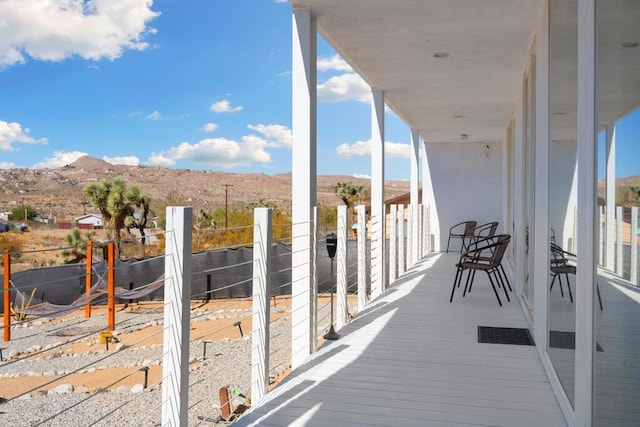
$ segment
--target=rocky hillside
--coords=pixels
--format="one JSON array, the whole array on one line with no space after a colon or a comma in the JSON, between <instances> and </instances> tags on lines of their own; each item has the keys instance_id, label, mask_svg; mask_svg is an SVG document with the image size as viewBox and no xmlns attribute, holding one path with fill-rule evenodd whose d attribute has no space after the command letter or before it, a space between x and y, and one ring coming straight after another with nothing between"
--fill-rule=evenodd
<instances>
[{"instance_id":1,"label":"rocky hillside","mask_svg":"<svg viewBox=\"0 0 640 427\"><path fill-rule=\"evenodd\" d=\"M95 211L85 200L82 189L88 183L110 178L122 177L128 185L137 184L142 192L151 195L154 201L164 200L172 196L183 198L196 210L202 209L209 211L225 205L225 184L229 184L228 191L228 202L230 207L244 206L261 199L274 202L283 209L289 212L291 204L291 174L240 174L215 171L196 171L185 169L171 169L159 167L112 165L102 160L85 156L71 164L57 169L0 169L0 211L9 211L22 203L33 206L45 218L50 216L58 221L69 221L78 216ZM336 182L345 181L359 182L369 187L369 180L343 176L318 176L318 201L323 204L338 204L342 202L334 195L333 186ZM388 198L409 192L409 183L405 181L387 181L385 190Z\"/></svg>"}]
</instances>

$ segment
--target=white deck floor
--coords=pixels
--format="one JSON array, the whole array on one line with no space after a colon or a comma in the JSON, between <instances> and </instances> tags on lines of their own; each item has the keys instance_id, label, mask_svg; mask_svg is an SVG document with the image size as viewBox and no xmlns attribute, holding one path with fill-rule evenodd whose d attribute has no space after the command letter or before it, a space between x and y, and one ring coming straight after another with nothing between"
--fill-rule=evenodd
<instances>
[{"instance_id":1,"label":"white deck floor","mask_svg":"<svg viewBox=\"0 0 640 427\"><path fill-rule=\"evenodd\" d=\"M408 272L377 300L340 331L341 338L324 346L304 365L290 374L288 378L234 425L250 425L273 426L296 425L318 426L359 425L410 425L423 426L446 425L565 426L565 421L540 362L534 346L477 344L477 326L518 327L528 326L513 292L509 303L501 292L504 306L500 308L484 273L479 272L471 294L462 299L461 288L450 305L449 300L457 255L437 254L425 259Z\"/></svg>"}]
</instances>

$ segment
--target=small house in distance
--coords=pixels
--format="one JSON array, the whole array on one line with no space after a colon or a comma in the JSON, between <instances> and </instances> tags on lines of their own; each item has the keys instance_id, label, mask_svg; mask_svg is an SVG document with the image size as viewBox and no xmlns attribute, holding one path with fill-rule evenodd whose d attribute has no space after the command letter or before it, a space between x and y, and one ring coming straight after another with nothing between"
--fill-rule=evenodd
<instances>
[{"instance_id":1,"label":"small house in distance","mask_svg":"<svg viewBox=\"0 0 640 427\"><path fill-rule=\"evenodd\" d=\"M80 229L102 229L104 224L103 223L102 214L87 214L81 216L74 219L75 225Z\"/></svg>"}]
</instances>

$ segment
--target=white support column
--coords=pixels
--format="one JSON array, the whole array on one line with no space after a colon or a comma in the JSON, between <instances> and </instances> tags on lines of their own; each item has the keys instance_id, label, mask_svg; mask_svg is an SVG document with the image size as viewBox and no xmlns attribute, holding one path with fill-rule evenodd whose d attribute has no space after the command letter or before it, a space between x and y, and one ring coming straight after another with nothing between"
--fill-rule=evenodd
<instances>
[{"instance_id":1,"label":"white support column","mask_svg":"<svg viewBox=\"0 0 640 427\"><path fill-rule=\"evenodd\" d=\"M615 264L615 210L616 196L615 191L616 183L615 170L616 148L615 125L607 125L605 134L606 140L606 194L605 198L606 208L606 260L605 267L613 272Z\"/></svg>"},{"instance_id":2,"label":"white support column","mask_svg":"<svg viewBox=\"0 0 640 427\"><path fill-rule=\"evenodd\" d=\"M595 237L597 192L596 74L596 0L583 0L578 2L578 39L577 152L578 184L577 204L578 210L578 233L580 237L577 249L577 257L580 261L577 265L576 283L581 283L575 294L576 323L575 359L575 414L573 426L591 426L593 422L593 404L595 347L594 314L594 293L596 285L595 250L596 241Z\"/></svg>"},{"instance_id":3,"label":"white support column","mask_svg":"<svg viewBox=\"0 0 640 427\"><path fill-rule=\"evenodd\" d=\"M405 255L406 251L405 234L405 214L404 205L399 205L398 208L398 271L398 275L401 276L406 270L406 266Z\"/></svg>"},{"instance_id":4,"label":"white support column","mask_svg":"<svg viewBox=\"0 0 640 427\"><path fill-rule=\"evenodd\" d=\"M380 89L372 88L371 123L371 152L371 170L372 176L371 187L371 300L376 298L385 290L385 234L384 227L385 221L384 198L384 157L385 153L384 146L385 137L384 130L384 92Z\"/></svg>"},{"instance_id":5,"label":"white support column","mask_svg":"<svg viewBox=\"0 0 640 427\"><path fill-rule=\"evenodd\" d=\"M424 216L425 206L422 204L418 204L418 220L417 253L417 260L420 260L424 255Z\"/></svg>"},{"instance_id":6,"label":"white support column","mask_svg":"<svg viewBox=\"0 0 640 427\"><path fill-rule=\"evenodd\" d=\"M422 203L429 206L429 221L428 226L429 232L428 236L429 248L431 252L440 250L440 228L435 197L433 190L433 184L431 178L427 149L427 143L423 140L423 146L421 151L422 155ZM432 233L433 235L433 243L432 240Z\"/></svg>"},{"instance_id":7,"label":"white support column","mask_svg":"<svg viewBox=\"0 0 640 427\"><path fill-rule=\"evenodd\" d=\"M271 245L272 223L272 212L270 208L254 208L253 278L252 315L252 331L251 335L252 349L251 390L251 397L254 402L258 401L268 392L269 378L269 370L270 310L271 280Z\"/></svg>"},{"instance_id":8,"label":"white support column","mask_svg":"<svg viewBox=\"0 0 640 427\"><path fill-rule=\"evenodd\" d=\"M413 267L413 262L414 258L413 253L414 234L415 234L414 224L415 212L414 205L410 204L407 206L408 214L406 236L406 266L407 270Z\"/></svg>"},{"instance_id":9,"label":"white support column","mask_svg":"<svg viewBox=\"0 0 640 427\"><path fill-rule=\"evenodd\" d=\"M397 221L397 204L390 204L390 216L391 220L390 227L389 250L389 283L390 285L396 280L397 276Z\"/></svg>"},{"instance_id":10,"label":"white support column","mask_svg":"<svg viewBox=\"0 0 640 427\"><path fill-rule=\"evenodd\" d=\"M606 231L605 206L599 206L599 216L598 220L599 226L599 242L598 246L599 254L599 266L605 266L606 250Z\"/></svg>"},{"instance_id":11,"label":"white support column","mask_svg":"<svg viewBox=\"0 0 640 427\"><path fill-rule=\"evenodd\" d=\"M347 285L347 205L341 205L337 207L337 238L336 267L337 271L336 312L336 330L340 330L348 321Z\"/></svg>"},{"instance_id":12,"label":"white support column","mask_svg":"<svg viewBox=\"0 0 640 427\"><path fill-rule=\"evenodd\" d=\"M424 226L423 237L423 245L424 254L426 255L432 252L431 241L430 218L430 207L427 203L424 207L424 217L423 222Z\"/></svg>"},{"instance_id":13,"label":"white support column","mask_svg":"<svg viewBox=\"0 0 640 427\"><path fill-rule=\"evenodd\" d=\"M367 238L366 219L366 209L365 205L357 205L357 225L358 223L357 246L358 250L357 257L358 303L358 312L361 312L367 306L367 293L366 288L367 284L366 275L367 270L366 265L366 242Z\"/></svg>"},{"instance_id":14,"label":"white support column","mask_svg":"<svg viewBox=\"0 0 640 427\"><path fill-rule=\"evenodd\" d=\"M166 425L186 427L188 423L188 393L190 318L190 311L192 260L192 207L166 207L165 273L164 324L163 342L162 425Z\"/></svg>"},{"instance_id":15,"label":"white support column","mask_svg":"<svg viewBox=\"0 0 640 427\"><path fill-rule=\"evenodd\" d=\"M411 267L415 266L419 258L419 235L420 231L419 220L419 206L420 205L416 204L412 206L412 233L411 244L412 242L411 255Z\"/></svg>"},{"instance_id":16,"label":"white support column","mask_svg":"<svg viewBox=\"0 0 640 427\"><path fill-rule=\"evenodd\" d=\"M410 265L412 266L416 263L419 256L418 251L419 245L418 241L419 231L418 225L419 221L418 217L419 195L419 151L420 145L419 130L411 127L410 132L411 143L410 166L411 175L410 186L410 201L412 220L412 233L409 234L411 249Z\"/></svg>"},{"instance_id":17,"label":"white support column","mask_svg":"<svg viewBox=\"0 0 640 427\"><path fill-rule=\"evenodd\" d=\"M615 273L622 277L623 273L623 244L622 240L623 234L623 206L616 206L616 254Z\"/></svg>"},{"instance_id":18,"label":"white support column","mask_svg":"<svg viewBox=\"0 0 640 427\"><path fill-rule=\"evenodd\" d=\"M631 283L638 285L638 242L638 207L631 207L631 238L630 242L631 254L630 279Z\"/></svg>"},{"instance_id":19,"label":"white support column","mask_svg":"<svg viewBox=\"0 0 640 427\"><path fill-rule=\"evenodd\" d=\"M312 353L317 350L318 338L318 329L319 321L318 312L319 308L318 299L317 261L318 233L318 209L315 205L312 209L312 219L311 260L311 267L312 273L310 279L310 321L311 325L310 338L310 348Z\"/></svg>"},{"instance_id":20,"label":"white support column","mask_svg":"<svg viewBox=\"0 0 640 427\"><path fill-rule=\"evenodd\" d=\"M292 327L292 368L294 369L304 362L316 346L315 340L314 297L315 257L313 211L316 204L316 78L316 21L307 7L294 5L292 19L292 132L293 136L292 157Z\"/></svg>"}]
</instances>

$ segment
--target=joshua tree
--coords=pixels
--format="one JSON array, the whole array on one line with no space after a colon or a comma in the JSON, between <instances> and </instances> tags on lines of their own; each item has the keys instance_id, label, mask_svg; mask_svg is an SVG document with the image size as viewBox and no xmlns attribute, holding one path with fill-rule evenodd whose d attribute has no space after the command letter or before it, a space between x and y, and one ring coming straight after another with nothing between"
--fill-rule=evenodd
<instances>
[{"instance_id":1,"label":"joshua tree","mask_svg":"<svg viewBox=\"0 0 640 427\"><path fill-rule=\"evenodd\" d=\"M106 179L98 183L90 183L84 189L84 193L91 204L101 212L109 240L115 241L118 254L120 243L120 229L127 227L128 232L133 225L140 230L143 237L149 209L150 196L146 195L141 196L139 188L134 185L128 187L122 178Z\"/></svg>"},{"instance_id":2,"label":"joshua tree","mask_svg":"<svg viewBox=\"0 0 640 427\"><path fill-rule=\"evenodd\" d=\"M91 233L87 233L83 237L79 228L74 228L70 234L65 237L68 247L64 249L60 252L63 264L73 263L77 263L85 259L86 257L87 240L91 239Z\"/></svg>"},{"instance_id":3,"label":"joshua tree","mask_svg":"<svg viewBox=\"0 0 640 427\"><path fill-rule=\"evenodd\" d=\"M347 210L350 211L354 204L360 199L361 193L364 189L364 185L351 182L339 182L334 185L334 190L337 196L340 197L347 207Z\"/></svg>"}]
</instances>

